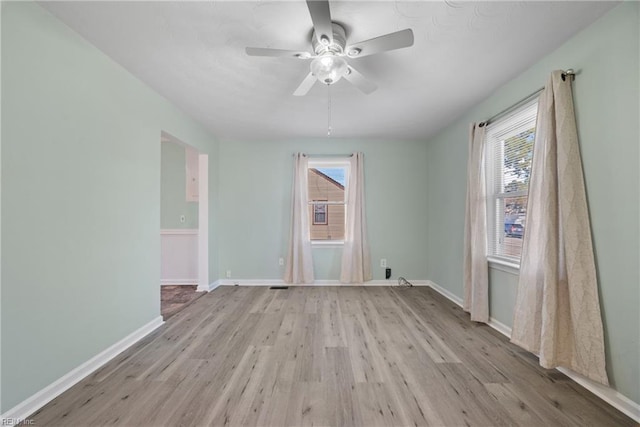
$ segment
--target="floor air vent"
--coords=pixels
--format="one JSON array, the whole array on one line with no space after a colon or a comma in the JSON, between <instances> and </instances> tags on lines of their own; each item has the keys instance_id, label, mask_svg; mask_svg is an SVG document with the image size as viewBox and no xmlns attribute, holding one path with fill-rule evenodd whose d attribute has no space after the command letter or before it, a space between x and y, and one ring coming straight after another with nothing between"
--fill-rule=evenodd
<instances>
[{"instance_id":1,"label":"floor air vent","mask_svg":"<svg viewBox=\"0 0 640 427\"><path fill-rule=\"evenodd\" d=\"M272 286L268 289L280 290L284 290L290 288L287 286Z\"/></svg>"}]
</instances>

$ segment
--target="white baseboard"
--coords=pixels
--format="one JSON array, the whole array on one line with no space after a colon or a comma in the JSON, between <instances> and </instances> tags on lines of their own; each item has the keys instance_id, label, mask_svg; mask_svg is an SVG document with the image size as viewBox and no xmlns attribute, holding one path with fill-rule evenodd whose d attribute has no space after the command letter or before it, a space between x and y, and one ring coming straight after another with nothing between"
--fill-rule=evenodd
<instances>
[{"instance_id":1,"label":"white baseboard","mask_svg":"<svg viewBox=\"0 0 640 427\"><path fill-rule=\"evenodd\" d=\"M561 367L557 367L556 369L592 393L637 422L640 423L640 404L623 395L614 389L595 382L567 368ZM506 325L492 317L491 317L488 325L505 336L510 339L512 328ZM462 307L462 299L431 281L429 286L453 302Z\"/></svg>"},{"instance_id":2,"label":"white baseboard","mask_svg":"<svg viewBox=\"0 0 640 427\"><path fill-rule=\"evenodd\" d=\"M221 279L217 281L219 285L230 286L303 286L398 286L397 280L373 280L358 284L344 284L336 280L316 280L311 284L286 284L283 280L273 279L267 279L263 280L257 279ZM415 286L429 286L429 281L425 280L408 280Z\"/></svg>"},{"instance_id":3,"label":"white baseboard","mask_svg":"<svg viewBox=\"0 0 640 427\"><path fill-rule=\"evenodd\" d=\"M187 286L198 285L198 280L196 279L161 279L161 286L173 286L182 285Z\"/></svg>"},{"instance_id":4,"label":"white baseboard","mask_svg":"<svg viewBox=\"0 0 640 427\"><path fill-rule=\"evenodd\" d=\"M197 289L198 292L202 292L202 291L206 292L210 292L214 290L214 289L218 287L222 284L220 280L216 280L208 285L208 287L203 288L199 286Z\"/></svg>"},{"instance_id":5,"label":"white baseboard","mask_svg":"<svg viewBox=\"0 0 640 427\"><path fill-rule=\"evenodd\" d=\"M428 282L428 286L435 290L439 293L458 305L458 306L462 307L463 306L463 302L462 298L461 298L442 287L434 282L429 280Z\"/></svg>"},{"instance_id":6,"label":"white baseboard","mask_svg":"<svg viewBox=\"0 0 640 427\"><path fill-rule=\"evenodd\" d=\"M14 425L21 420L25 420L32 414L71 387L79 382L122 352L161 326L164 322L161 315L151 321L74 369L6 412L0 416L0 420L10 420L16 422L13 424L1 424L4 425Z\"/></svg>"},{"instance_id":7,"label":"white baseboard","mask_svg":"<svg viewBox=\"0 0 640 427\"><path fill-rule=\"evenodd\" d=\"M199 230L197 229L199 228L192 229L188 229L184 228L186 229L161 229L160 232L161 235L197 235Z\"/></svg>"},{"instance_id":8,"label":"white baseboard","mask_svg":"<svg viewBox=\"0 0 640 427\"><path fill-rule=\"evenodd\" d=\"M640 423L640 405L629 398L623 395L614 389L595 382L567 368L561 367L556 368L556 369L600 398L639 423Z\"/></svg>"},{"instance_id":9,"label":"white baseboard","mask_svg":"<svg viewBox=\"0 0 640 427\"><path fill-rule=\"evenodd\" d=\"M282 286L287 285L284 281L280 280L264 279L266 280L246 279L220 279L215 282L220 286Z\"/></svg>"},{"instance_id":10,"label":"white baseboard","mask_svg":"<svg viewBox=\"0 0 640 427\"><path fill-rule=\"evenodd\" d=\"M511 338L511 331L512 331L511 327L503 323L492 317L490 317L488 324L491 327L495 330L499 332L509 339Z\"/></svg>"}]
</instances>

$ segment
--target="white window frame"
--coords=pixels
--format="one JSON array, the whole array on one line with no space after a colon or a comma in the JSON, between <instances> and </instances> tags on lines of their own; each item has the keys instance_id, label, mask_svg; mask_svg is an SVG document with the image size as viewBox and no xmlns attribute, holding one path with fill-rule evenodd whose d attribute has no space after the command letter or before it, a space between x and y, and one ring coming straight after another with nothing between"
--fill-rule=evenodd
<instances>
[{"instance_id":1,"label":"white window frame","mask_svg":"<svg viewBox=\"0 0 640 427\"><path fill-rule=\"evenodd\" d=\"M328 209L329 205L336 205L343 204L345 207L345 235L346 233L346 213L349 187L350 167L351 164L348 158L312 158L308 160L307 169L338 168L345 168L345 193L344 202L324 201L316 201L308 200L308 205L322 204L327 206L327 221L328 219ZM310 239L311 243L313 247L338 247L344 245L344 240L316 240ZM311 227L314 221L310 221L309 227Z\"/></svg>"},{"instance_id":2,"label":"white window frame","mask_svg":"<svg viewBox=\"0 0 640 427\"><path fill-rule=\"evenodd\" d=\"M504 228L504 208L500 208L499 200L517 197L528 196L528 191L506 192L502 191L503 186L501 168L504 157L504 147L501 143L499 147L491 141L495 139L504 140L530 129L530 122L523 123L517 127L513 127L507 124L513 121L515 116L524 112L537 112L538 100L537 97L516 109L500 120L488 125L486 134L485 149L486 197L487 219L487 259L491 267L510 273L519 274L522 253L519 258L502 255L498 253L503 251L493 251L491 245L492 237L498 246L504 244L505 235ZM496 148L501 149L500 153L496 153ZM535 128L536 117L533 123ZM496 233L491 237L490 233Z\"/></svg>"}]
</instances>

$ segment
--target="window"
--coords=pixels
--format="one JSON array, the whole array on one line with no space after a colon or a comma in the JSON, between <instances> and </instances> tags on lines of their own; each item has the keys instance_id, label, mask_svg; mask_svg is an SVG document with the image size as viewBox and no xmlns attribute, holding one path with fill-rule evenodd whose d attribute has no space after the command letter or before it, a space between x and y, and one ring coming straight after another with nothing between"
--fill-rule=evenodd
<instances>
[{"instance_id":1,"label":"window","mask_svg":"<svg viewBox=\"0 0 640 427\"><path fill-rule=\"evenodd\" d=\"M537 99L521 107L506 117L488 125L486 137L486 151L485 155L487 184L487 211L488 255L495 260L519 265L527 217L527 199L533 152L537 111Z\"/></svg>"},{"instance_id":2,"label":"window","mask_svg":"<svg viewBox=\"0 0 640 427\"><path fill-rule=\"evenodd\" d=\"M316 202L313 206L313 218L312 225L328 225L327 214L327 203L317 203L318 201L314 201Z\"/></svg>"},{"instance_id":3,"label":"window","mask_svg":"<svg viewBox=\"0 0 640 427\"><path fill-rule=\"evenodd\" d=\"M345 236L346 202L346 194L345 190L349 171L349 164L343 160L314 160L309 160L308 173L308 184L310 227L311 240L316 243L329 242L337 243L343 241Z\"/></svg>"}]
</instances>

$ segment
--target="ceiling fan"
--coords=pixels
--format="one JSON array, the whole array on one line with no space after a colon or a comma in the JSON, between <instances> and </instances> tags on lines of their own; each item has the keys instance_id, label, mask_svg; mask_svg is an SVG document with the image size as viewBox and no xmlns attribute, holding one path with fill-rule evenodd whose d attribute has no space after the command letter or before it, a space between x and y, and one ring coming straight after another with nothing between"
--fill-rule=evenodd
<instances>
[{"instance_id":1,"label":"ceiling fan","mask_svg":"<svg viewBox=\"0 0 640 427\"><path fill-rule=\"evenodd\" d=\"M328 0L306 0L313 24L313 34L311 40L313 52L251 47L245 49L247 54L251 56L286 57L301 59L311 59L310 72L294 92L294 96L302 96L308 93L317 80L326 85L334 84L343 77L367 95L376 90L377 86L368 80L352 66L348 64L345 58L357 58L383 52L412 46L414 41L412 29L406 29L356 43L347 43L345 29L340 25L332 21Z\"/></svg>"}]
</instances>

